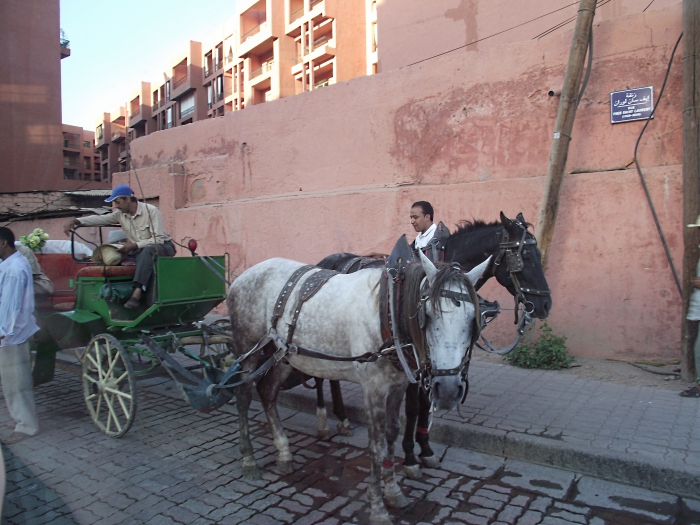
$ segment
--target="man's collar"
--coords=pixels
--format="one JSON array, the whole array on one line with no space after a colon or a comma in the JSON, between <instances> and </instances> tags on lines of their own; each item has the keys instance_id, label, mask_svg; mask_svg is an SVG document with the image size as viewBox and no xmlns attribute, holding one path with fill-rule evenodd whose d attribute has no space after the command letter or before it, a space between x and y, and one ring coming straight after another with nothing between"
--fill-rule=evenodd
<instances>
[{"instance_id":1,"label":"man's collar","mask_svg":"<svg viewBox=\"0 0 700 525\"><path fill-rule=\"evenodd\" d=\"M433 223L425 232L417 234L419 235L417 236L421 238L427 236L435 231L437 227L437 223Z\"/></svg>"}]
</instances>

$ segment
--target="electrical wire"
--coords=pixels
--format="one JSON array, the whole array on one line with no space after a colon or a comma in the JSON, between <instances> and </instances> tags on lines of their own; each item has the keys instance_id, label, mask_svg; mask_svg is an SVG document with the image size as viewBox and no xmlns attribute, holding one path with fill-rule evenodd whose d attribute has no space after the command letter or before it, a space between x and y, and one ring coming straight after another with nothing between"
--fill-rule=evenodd
<instances>
[{"instance_id":1,"label":"electrical wire","mask_svg":"<svg viewBox=\"0 0 700 525\"><path fill-rule=\"evenodd\" d=\"M580 2L574 2L547 13L511 27L506 29L482 38L466 44L435 55L401 67L400 69L418 64L425 61L433 59L438 57L483 41L499 35L532 22L550 15L557 12L578 4ZM609 1L611 0L604 0Z\"/></svg>"},{"instance_id":2,"label":"electrical wire","mask_svg":"<svg viewBox=\"0 0 700 525\"><path fill-rule=\"evenodd\" d=\"M651 1L647 6L642 12L646 12L647 9L652 5L655 0L651 0Z\"/></svg>"},{"instance_id":3,"label":"electrical wire","mask_svg":"<svg viewBox=\"0 0 700 525\"><path fill-rule=\"evenodd\" d=\"M681 32L671 54L664 80L656 103L650 115L646 121L641 131L634 148L634 162L652 214L668 260L679 292L682 299L682 287L667 243L656 212L637 157L638 148L644 133L652 119L663 95L667 82L674 57L678 46L683 36Z\"/></svg>"}]
</instances>

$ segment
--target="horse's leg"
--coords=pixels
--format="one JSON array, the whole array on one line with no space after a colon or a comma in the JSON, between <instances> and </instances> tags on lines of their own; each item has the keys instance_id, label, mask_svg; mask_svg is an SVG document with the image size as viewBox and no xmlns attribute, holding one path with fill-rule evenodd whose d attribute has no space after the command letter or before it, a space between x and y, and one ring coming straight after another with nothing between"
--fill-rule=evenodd
<instances>
[{"instance_id":1,"label":"horse's leg","mask_svg":"<svg viewBox=\"0 0 700 525\"><path fill-rule=\"evenodd\" d=\"M416 442L419 444L421 451L419 455L421 461L425 467L436 469L440 468L440 462L436 457L430 446L428 429L430 422L430 402L428 393L424 389L419 389L418 396L418 422L416 430Z\"/></svg>"},{"instance_id":2,"label":"horse's leg","mask_svg":"<svg viewBox=\"0 0 700 525\"><path fill-rule=\"evenodd\" d=\"M386 440L387 444L386 455L382 464L382 476L384 483L384 498L389 506L395 508L404 508L409 504L409 500L405 497L396 481L394 466L394 451L395 443L400 431L400 422L399 415L401 402L404 396L404 388L400 386L391 389L387 398L387 407Z\"/></svg>"},{"instance_id":3,"label":"horse's leg","mask_svg":"<svg viewBox=\"0 0 700 525\"><path fill-rule=\"evenodd\" d=\"M404 467L407 476L412 479L417 479L421 477L421 473L420 466L415 456L414 449L415 442L414 437L418 415L419 406L418 395L419 388L418 384L409 384L406 390L406 401L405 405L406 425L402 446L405 458Z\"/></svg>"},{"instance_id":4,"label":"horse's leg","mask_svg":"<svg viewBox=\"0 0 700 525\"><path fill-rule=\"evenodd\" d=\"M348 436L352 436L353 432L350 428L350 423L347 418L339 381L329 380L331 392L334 414L337 417L338 421L337 429L340 435Z\"/></svg>"},{"instance_id":5,"label":"horse's leg","mask_svg":"<svg viewBox=\"0 0 700 525\"><path fill-rule=\"evenodd\" d=\"M248 414L253 392L253 382L248 382L234 388L238 413L238 420L240 436L239 441L239 447L242 458L242 468L243 476L247 479L260 479L260 473L254 455L254 450L250 438L250 431ZM244 366L243 369L251 368Z\"/></svg>"},{"instance_id":6,"label":"horse's leg","mask_svg":"<svg viewBox=\"0 0 700 525\"><path fill-rule=\"evenodd\" d=\"M274 366L271 370L260 379L257 385L257 389L272 432L274 444L278 451L277 464L278 469L284 474L289 474L293 471L292 456L288 440L280 419L276 404L279 390L281 385L287 377L292 372L292 366L282 362Z\"/></svg>"},{"instance_id":7,"label":"horse's leg","mask_svg":"<svg viewBox=\"0 0 700 525\"><path fill-rule=\"evenodd\" d=\"M324 440L330 440L330 432L328 423L323 390L323 378L318 378L314 378L317 397L317 411L318 425L317 434L319 439Z\"/></svg>"},{"instance_id":8,"label":"horse's leg","mask_svg":"<svg viewBox=\"0 0 700 525\"><path fill-rule=\"evenodd\" d=\"M370 505L370 524L375 525L391 525L392 521L382 499L381 481L382 469L382 462L387 453L386 442L387 414L386 410L387 404L388 386L378 382L372 382L363 385L365 407L368 420L369 450L371 465L367 492Z\"/></svg>"}]
</instances>

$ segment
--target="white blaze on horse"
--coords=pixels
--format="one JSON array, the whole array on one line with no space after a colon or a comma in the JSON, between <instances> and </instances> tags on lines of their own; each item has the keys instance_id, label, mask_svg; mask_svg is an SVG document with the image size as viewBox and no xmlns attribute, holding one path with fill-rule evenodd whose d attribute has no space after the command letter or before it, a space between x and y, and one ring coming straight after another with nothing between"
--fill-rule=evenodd
<instances>
[{"instance_id":1,"label":"white blaze on horse","mask_svg":"<svg viewBox=\"0 0 700 525\"><path fill-rule=\"evenodd\" d=\"M362 386L369 428L371 468L368 490L372 524L392 523L382 499L382 492L389 506L401 508L409 504L394 477L394 447L400 429L399 409L408 381L407 373L398 365L397 352L381 333L380 310L384 308L381 281L388 277L385 269L369 269L346 275L340 275L280 258L262 262L245 271L230 287L227 300L234 337L234 352L239 358L244 378L253 374L261 354L268 358L269 371L258 376L256 385L278 450L277 466L284 474L292 471L292 453L276 407L279 386L294 368L313 376L358 383ZM485 270L487 261L467 274L461 273L457 267L442 265L437 267L422 255L420 264L412 263L405 268L400 309L401 328L411 339L401 360L414 358L413 368L420 368L425 382L431 384L433 404L438 408L449 410L455 407L465 392L461 370L467 365L478 324L473 284ZM253 380L235 387L240 427L240 447L244 477L254 478L259 476L249 432L248 411L252 396Z\"/></svg>"}]
</instances>

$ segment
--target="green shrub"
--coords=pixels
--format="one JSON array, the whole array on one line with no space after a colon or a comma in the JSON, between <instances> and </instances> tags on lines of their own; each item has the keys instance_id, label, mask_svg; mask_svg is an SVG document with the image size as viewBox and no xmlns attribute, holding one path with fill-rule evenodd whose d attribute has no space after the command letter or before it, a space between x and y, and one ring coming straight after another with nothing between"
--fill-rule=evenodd
<instances>
[{"instance_id":1,"label":"green shrub","mask_svg":"<svg viewBox=\"0 0 700 525\"><path fill-rule=\"evenodd\" d=\"M511 352L503 357L512 365L524 368L536 368L550 370L555 370L563 368L569 368L573 361L569 355L565 343L567 337L560 337L553 334L551 328L545 323L541 328L539 337L532 347L522 346L518 346Z\"/></svg>"}]
</instances>

